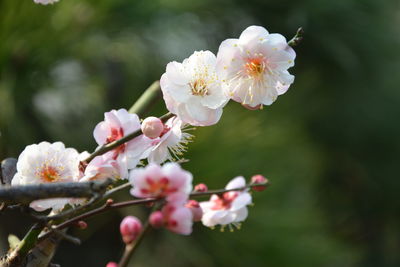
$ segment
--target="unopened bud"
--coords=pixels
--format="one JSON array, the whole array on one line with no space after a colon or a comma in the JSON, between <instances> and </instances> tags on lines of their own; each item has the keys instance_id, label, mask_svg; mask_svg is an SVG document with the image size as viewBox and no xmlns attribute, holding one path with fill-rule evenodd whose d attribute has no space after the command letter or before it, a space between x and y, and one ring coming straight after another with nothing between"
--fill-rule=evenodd
<instances>
[{"instance_id":1,"label":"unopened bud","mask_svg":"<svg viewBox=\"0 0 400 267\"><path fill-rule=\"evenodd\" d=\"M164 224L164 220L163 215L161 211L155 211L150 214L149 221L150 225L155 228L161 228Z\"/></svg>"},{"instance_id":2,"label":"unopened bud","mask_svg":"<svg viewBox=\"0 0 400 267\"><path fill-rule=\"evenodd\" d=\"M78 228L83 230L87 228L88 226L88 224L84 221L78 221L76 224Z\"/></svg>"},{"instance_id":3,"label":"unopened bud","mask_svg":"<svg viewBox=\"0 0 400 267\"><path fill-rule=\"evenodd\" d=\"M141 127L141 129L144 135L149 138L153 139L159 137L163 131L164 129L164 125L162 121L159 118L155 117L148 117L142 122Z\"/></svg>"},{"instance_id":4,"label":"unopened bud","mask_svg":"<svg viewBox=\"0 0 400 267\"><path fill-rule=\"evenodd\" d=\"M129 244L133 242L135 240L142 230L142 225L139 219L133 216L126 216L122 221L120 225L120 232L122 236L122 238L125 244Z\"/></svg>"},{"instance_id":5,"label":"unopened bud","mask_svg":"<svg viewBox=\"0 0 400 267\"><path fill-rule=\"evenodd\" d=\"M203 212L199 204L196 200L189 200L186 204L185 206L190 209L193 215L193 220L194 222L201 221L203 214Z\"/></svg>"},{"instance_id":6,"label":"unopened bud","mask_svg":"<svg viewBox=\"0 0 400 267\"><path fill-rule=\"evenodd\" d=\"M105 266L108 267L118 267L118 264L114 262L110 262Z\"/></svg>"},{"instance_id":7,"label":"unopened bud","mask_svg":"<svg viewBox=\"0 0 400 267\"><path fill-rule=\"evenodd\" d=\"M208 191L208 189L207 185L203 184L205 183L199 183L201 184L197 184L194 188L194 191L197 192L204 192Z\"/></svg>"},{"instance_id":8,"label":"unopened bud","mask_svg":"<svg viewBox=\"0 0 400 267\"><path fill-rule=\"evenodd\" d=\"M251 184L266 184L268 181L264 176L260 175L254 175L251 179ZM259 191L260 192L265 190L266 189L266 185L260 185L258 186L254 186L251 188L255 191Z\"/></svg>"},{"instance_id":9,"label":"unopened bud","mask_svg":"<svg viewBox=\"0 0 400 267\"><path fill-rule=\"evenodd\" d=\"M107 199L106 201L106 205L109 206L113 204L114 202L114 200L110 198L111 199Z\"/></svg>"}]
</instances>

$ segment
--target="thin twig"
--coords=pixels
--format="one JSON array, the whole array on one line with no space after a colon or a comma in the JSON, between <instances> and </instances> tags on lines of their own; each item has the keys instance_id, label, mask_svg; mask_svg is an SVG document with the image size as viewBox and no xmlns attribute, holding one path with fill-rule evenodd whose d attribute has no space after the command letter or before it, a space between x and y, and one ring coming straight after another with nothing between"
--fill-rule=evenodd
<instances>
[{"instance_id":1,"label":"thin twig","mask_svg":"<svg viewBox=\"0 0 400 267\"><path fill-rule=\"evenodd\" d=\"M111 198L102 206L96 209L94 209L64 222L54 227L49 231L40 237L39 240L43 240L51 234L52 229L61 230L74 224L79 221L83 220L111 209L116 209L131 206L144 204L151 203L164 200L161 198L146 198L144 199L137 199L133 200L113 203ZM231 189L227 189L209 190L205 192L192 192L188 197L198 197L207 196L215 194L222 194L226 192L235 191L240 191L244 190L248 188L259 186L269 186L269 182L264 183L250 184L242 187Z\"/></svg>"},{"instance_id":2,"label":"thin twig","mask_svg":"<svg viewBox=\"0 0 400 267\"><path fill-rule=\"evenodd\" d=\"M73 236L69 235L65 232L61 230L59 230L53 229L53 232L61 237L67 241L68 241L76 245L80 245L81 244L81 240L80 239Z\"/></svg>"},{"instance_id":3,"label":"thin twig","mask_svg":"<svg viewBox=\"0 0 400 267\"><path fill-rule=\"evenodd\" d=\"M156 99L160 96L160 85L159 81L155 81L154 83L149 86L129 110L129 113L135 113L133 114L143 115L144 111L152 104L153 104Z\"/></svg>"},{"instance_id":4,"label":"thin twig","mask_svg":"<svg viewBox=\"0 0 400 267\"><path fill-rule=\"evenodd\" d=\"M288 43L288 45L293 47L298 45L303 39L303 37L304 31L302 27L300 27L297 31L295 35Z\"/></svg>"}]
</instances>

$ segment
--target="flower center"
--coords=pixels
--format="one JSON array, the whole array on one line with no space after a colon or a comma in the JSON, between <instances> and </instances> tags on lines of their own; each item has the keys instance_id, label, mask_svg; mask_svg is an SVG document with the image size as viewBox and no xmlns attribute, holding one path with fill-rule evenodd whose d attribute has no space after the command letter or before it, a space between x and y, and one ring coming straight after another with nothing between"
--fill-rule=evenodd
<instances>
[{"instance_id":1,"label":"flower center","mask_svg":"<svg viewBox=\"0 0 400 267\"><path fill-rule=\"evenodd\" d=\"M57 181L60 177L59 173L58 173L57 169L51 166L46 165L42 167L43 168L39 171L39 175L42 180L49 183Z\"/></svg>"},{"instance_id":2,"label":"flower center","mask_svg":"<svg viewBox=\"0 0 400 267\"><path fill-rule=\"evenodd\" d=\"M195 80L196 81L190 83L189 85L191 89L192 93L192 95L201 96L209 95L209 93L207 87L207 82L203 79L202 78Z\"/></svg>"},{"instance_id":3,"label":"flower center","mask_svg":"<svg viewBox=\"0 0 400 267\"><path fill-rule=\"evenodd\" d=\"M230 208L232 203L240 193L232 191L231 192L227 192L222 195L223 196L218 196L218 198L213 201L214 203L212 204L214 204L211 209L214 210L226 210Z\"/></svg>"},{"instance_id":4,"label":"flower center","mask_svg":"<svg viewBox=\"0 0 400 267\"><path fill-rule=\"evenodd\" d=\"M110 143L119 139L123 137L124 136L124 132L122 128L112 128L111 131L110 135L107 137L106 142L109 143Z\"/></svg>"},{"instance_id":5,"label":"flower center","mask_svg":"<svg viewBox=\"0 0 400 267\"><path fill-rule=\"evenodd\" d=\"M115 141L120 139L120 138L124 137L124 132L122 128L112 128L111 131L110 135L107 137L106 142L107 144ZM114 149L114 153L113 158L115 161L116 159L121 152L122 154L125 150L126 145L124 144L121 145Z\"/></svg>"},{"instance_id":6,"label":"flower center","mask_svg":"<svg viewBox=\"0 0 400 267\"><path fill-rule=\"evenodd\" d=\"M176 192L178 188L172 187L169 183L169 179L165 177L164 177L157 181L155 181L151 178L147 177L146 180L147 184L147 188L145 189L141 189L142 193L146 193L146 194L150 193L157 196L164 196L170 193Z\"/></svg>"},{"instance_id":7,"label":"flower center","mask_svg":"<svg viewBox=\"0 0 400 267\"><path fill-rule=\"evenodd\" d=\"M248 60L248 61L244 66L247 74L252 78L257 78L261 76L264 73L266 66L264 61L263 58L252 58Z\"/></svg>"}]
</instances>

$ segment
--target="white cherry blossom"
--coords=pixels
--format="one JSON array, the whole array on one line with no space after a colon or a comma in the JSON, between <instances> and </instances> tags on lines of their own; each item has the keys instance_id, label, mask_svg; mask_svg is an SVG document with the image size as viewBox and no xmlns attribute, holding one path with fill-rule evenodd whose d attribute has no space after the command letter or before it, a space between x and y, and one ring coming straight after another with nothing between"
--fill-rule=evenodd
<instances>
[{"instance_id":1,"label":"white cherry blossom","mask_svg":"<svg viewBox=\"0 0 400 267\"><path fill-rule=\"evenodd\" d=\"M233 225L239 228L240 227L240 223L246 219L248 214L247 205L251 204L252 200L251 196L248 192L248 190L244 190L242 191L230 191L225 193L221 195L212 195L209 201L200 202L200 206L203 211L202 223L206 226L210 227L214 227L216 225L222 225L223 227L226 225ZM234 189L244 187L246 184L244 177L236 177L228 183L225 189Z\"/></svg>"},{"instance_id":2,"label":"white cherry blossom","mask_svg":"<svg viewBox=\"0 0 400 267\"><path fill-rule=\"evenodd\" d=\"M12 181L12 186L33 184L48 183L75 182L79 179L80 174L79 167L79 154L75 149L69 148L65 148L64 144L60 142L52 143L43 142L27 146L18 158L17 167L17 172ZM51 208L54 210L60 210L68 203L69 199L65 198L58 198L56 199L49 199L33 201L30 205L33 208L38 211L42 211Z\"/></svg>"},{"instance_id":3,"label":"white cherry blossom","mask_svg":"<svg viewBox=\"0 0 400 267\"><path fill-rule=\"evenodd\" d=\"M225 93L235 101L239 102L250 108L256 108L271 104L276 100L278 96L285 93L294 80L294 76L289 73L287 69L294 65L294 61L296 54L292 48L287 43L285 37L280 34L271 34L264 28L260 26L251 26L244 30L238 39L227 39L221 43L217 56L217 71L222 82Z\"/></svg>"},{"instance_id":4,"label":"white cherry blossom","mask_svg":"<svg viewBox=\"0 0 400 267\"><path fill-rule=\"evenodd\" d=\"M223 92L221 87L221 83L216 73L216 57L211 51L196 51L188 58L181 63L177 62L171 62L166 66L166 71L161 78L160 83L166 105L170 112L177 115L183 122L196 126L205 126L212 125L218 122L222 114L222 109L229 99Z\"/></svg>"}]
</instances>

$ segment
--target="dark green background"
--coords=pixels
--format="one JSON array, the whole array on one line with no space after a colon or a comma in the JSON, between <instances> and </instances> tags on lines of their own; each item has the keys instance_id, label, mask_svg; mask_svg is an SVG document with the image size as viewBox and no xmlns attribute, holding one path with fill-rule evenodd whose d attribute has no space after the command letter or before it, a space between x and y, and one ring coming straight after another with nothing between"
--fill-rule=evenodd
<instances>
[{"instance_id":1,"label":"dark green background","mask_svg":"<svg viewBox=\"0 0 400 267\"><path fill-rule=\"evenodd\" d=\"M54 6L35 5L32 0L0 0L0 158L17 157L26 145L43 141L63 141L67 146L92 151L95 146L91 130L111 108L129 107L147 86L160 77L169 61L185 59L195 50L210 50L216 53L220 42L227 38L236 37L249 25L260 25L291 38L299 26L303 26L306 32L304 41L297 49L296 66L290 70L297 78L289 91L270 106L261 111L247 111L234 101L226 106L221 121L214 126L197 129L195 142L190 145L186 158L191 160L183 166L194 174L195 182L207 182L211 188L218 188L237 175L265 174L273 184L266 192L253 194L255 204L241 230L233 233L214 231L197 224L191 237L183 237L163 231L156 231L146 239L131 264L137 266L400 266L400 204L399 200L400 104L399 41L400 1L354 0L247 1L129 0L62 0ZM117 226L124 215L133 214L146 217L142 210L124 209L92 218L86 231L72 231L85 242L80 247L63 242L54 261L64 266L104 266L110 260L117 261L123 251ZM29 218L14 212L0 214L0 248L3 253L7 248L7 234L11 232L21 237L31 224ZM161 101L152 115L159 115L166 111Z\"/></svg>"}]
</instances>

